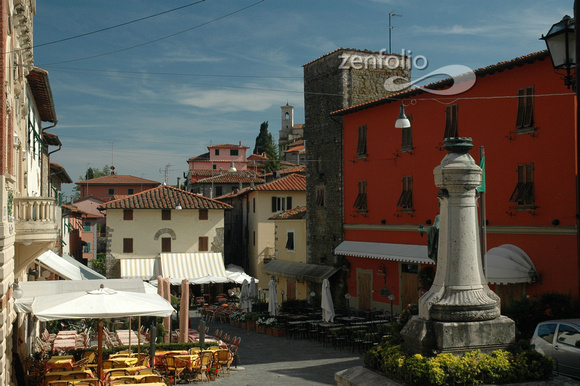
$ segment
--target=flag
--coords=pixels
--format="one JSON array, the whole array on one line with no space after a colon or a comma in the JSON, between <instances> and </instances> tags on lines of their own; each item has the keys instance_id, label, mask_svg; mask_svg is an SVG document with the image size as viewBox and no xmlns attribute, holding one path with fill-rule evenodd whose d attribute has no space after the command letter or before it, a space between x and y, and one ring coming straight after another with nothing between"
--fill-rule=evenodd
<instances>
[{"instance_id":1,"label":"flag","mask_svg":"<svg viewBox=\"0 0 580 386\"><path fill-rule=\"evenodd\" d=\"M485 192L486 190L486 186L485 167L485 155L483 155L480 161L480 163L479 165L482 170L482 180L481 185L477 187L477 191L480 192Z\"/></svg>"}]
</instances>

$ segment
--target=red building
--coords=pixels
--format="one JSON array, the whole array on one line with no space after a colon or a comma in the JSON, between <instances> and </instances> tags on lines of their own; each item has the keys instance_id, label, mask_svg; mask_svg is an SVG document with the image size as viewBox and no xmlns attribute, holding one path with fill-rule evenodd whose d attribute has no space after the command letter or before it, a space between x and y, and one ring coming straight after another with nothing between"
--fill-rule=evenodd
<instances>
[{"instance_id":1,"label":"red building","mask_svg":"<svg viewBox=\"0 0 580 386\"><path fill-rule=\"evenodd\" d=\"M160 186L159 182L145 179L129 175L120 175L115 174L87 180L77 181L76 184L80 186L80 198L93 197L103 202L105 202L125 196L139 193Z\"/></svg>"},{"instance_id":2,"label":"red building","mask_svg":"<svg viewBox=\"0 0 580 386\"><path fill-rule=\"evenodd\" d=\"M487 279L504 302L511 298L553 291L579 297L579 270L576 192L575 100L573 92L565 87L560 75L554 72L548 53L544 51L476 70L476 82L469 90L457 95L438 95L419 88L335 112L334 116L343 116L344 242L334 252L349 259L350 267L347 283L351 307L389 309L388 293L393 293L396 311L419 298L417 272L427 265L427 238L418 228L429 229L438 213L437 188L434 183L433 171L447 153L442 147L444 137L472 137L474 146L470 153L478 164L480 147L484 146L486 191L483 195L486 205L487 240L486 269ZM411 122L411 128L398 129L394 127L402 103ZM425 87L440 91L450 87L454 82L449 79Z\"/></svg>"}]
</instances>

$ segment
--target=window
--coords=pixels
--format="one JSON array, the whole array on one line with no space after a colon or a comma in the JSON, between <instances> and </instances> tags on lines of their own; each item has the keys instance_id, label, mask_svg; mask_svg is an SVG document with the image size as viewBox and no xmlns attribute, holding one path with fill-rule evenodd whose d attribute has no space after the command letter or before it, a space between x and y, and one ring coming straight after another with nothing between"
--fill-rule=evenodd
<instances>
[{"instance_id":1,"label":"window","mask_svg":"<svg viewBox=\"0 0 580 386\"><path fill-rule=\"evenodd\" d=\"M412 192L412 176L403 176L402 181L402 192L397 203L397 207L404 209L413 209Z\"/></svg>"},{"instance_id":2,"label":"window","mask_svg":"<svg viewBox=\"0 0 580 386\"><path fill-rule=\"evenodd\" d=\"M510 198L509 202L516 202L517 206L528 207L534 207L533 163L528 164L522 164L518 165L517 172L518 178L516 186Z\"/></svg>"},{"instance_id":3,"label":"window","mask_svg":"<svg viewBox=\"0 0 580 386\"><path fill-rule=\"evenodd\" d=\"M295 234L294 231L288 231L287 234L287 240L285 248L289 251L294 251L294 238Z\"/></svg>"},{"instance_id":4,"label":"window","mask_svg":"<svg viewBox=\"0 0 580 386\"><path fill-rule=\"evenodd\" d=\"M564 324L560 324L558 329L557 342L559 343L568 345L574 347L579 347L577 342L580 342L580 331L571 326L566 325Z\"/></svg>"},{"instance_id":5,"label":"window","mask_svg":"<svg viewBox=\"0 0 580 386\"><path fill-rule=\"evenodd\" d=\"M408 118L411 125L410 127L406 127L402 128L402 150L406 151L411 150L412 150L412 115L408 115L407 118Z\"/></svg>"},{"instance_id":6,"label":"window","mask_svg":"<svg viewBox=\"0 0 580 386\"><path fill-rule=\"evenodd\" d=\"M162 241L161 252L171 252L171 241L172 241L171 237L165 237L160 240Z\"/></svg>"},{"instance_id":7,"label":"window","mask_svg":"<svg viewBox=\"0 0 580 386\"><path fill-rule=\"evenodd\" d=\"M239 150L237 149L230 149L230 156L238 156L239 154Z\"/></svg>"},{"instance_id":8,"label":"window","mask_svg":"<svg viewBox=\"0 0 580 386\"><path fill-rule=\"evenodd\" d=\"M287 210L292 208L292 197L288 196L289 197L272 197L272 212L279 212Z\"/></svg>"},{"instance_id":9,"label":"window","mask_svg":"<svg viewBox=\"0 0 580 386\"><path fill-rule=\"evenodd\" d=\"M215 149L214 154L217 156L221 155L220 154L220 149Z\"/></svg>"},{"instance_id":10,"label":"window","mask_svg":"<svg viewBox=\"0 0 580 386\"><path fill-rule=\"evenodd\" d=\"M253 213L257 212L256 211L256 200L254 197L252 201Z\"/></svg>"},{"instance_id":11,"label":"window","mask_svg":"<svg viewBox=\"0 0 580 386\"><path fill-rule=\"evenodd\" d=\"M133 238L123 238L123 253L133 253Z\"/></svg>"},{"instance_id":12,"label":"window","mask_svg":"<svg viewBox=\"0 0 580 386\"><path fill-rule=\"evenodd\" d=\"M203 237L199 237L199 242L198 240L199 246L199 251L202 252L207 251L209 250L208 245L208 237L206 236L201 236Z\"/></svg>"},{"instance_id":13,"label":"window","mask_svg":"<svg viewBox=\"0 0 580 386\"><path fill-rule=\"evenodd\" d=\"M91 253L91 244L90 242L86 242L86 243L83 248L83 253Z\"/></svg>"},{"instance_id":14,"label":"window","mask_svg":"<svg viewBox=\"0 0 580 386\"><path fill-rule=\"evenodd\" d=\"M90 221L85 221L83 224L83 231L85 232L89 232L91 231L91 227L92 225Z\"/></svg>"},{"instance_id":15,"label":"window","mask_svg":"<svg viewBox=\"0 0 580 386\"><path fill-rule=\"evenodd\" d=\"M209 215L208 214L208 209L199 209L199 220L208 220Z\"/></svg>"},{"instance_id":16,"label":"window","mask_svg":"<svg viewBox=\"0 0 580 386\"><path fill-rule=\"evenodd\" d=\"M171 220L171 210L169 209L162 209L162 220L166 221Z\"/></svg>"},{"instance_id":17,"label":"window","mask_svg":"<svg viewBox=\"0 0 580 386\"><path fill-rule=\"evenodd\" d=\"M516 129L522 129L533 128L534 122L533 115L533 111L534 103L533 105L534 90L534 86L529 86L518 90L518 104L516 124Z\"/></svg>"},{"instance_id":18,"label":"window","mask_svg":"<svg viewBox=\"0 0 580 386\"><path fill-rule=\"evenodd\" d=\"M449 138L458 137L458 127L457 123L458 111L458 107L457 103L452 105L446 106L446 120L444 138Z\"/></svg>"},{"instance_id":19,"label":"window","mask_svg":"<svg viewBox=\"0 0 580 386\"><path fill-rule=\"evenodd\" d=\"M217 165L213 164L212 167L213 170L216 170L217 169Z\"/></svg>"},{"instance_id":20,"label":"window","mask_svg":"<svg viewBox=\"0 0 580 386\"><path fill-rule=\"evenodd\" d=\"M367 154L367 125L363 125L358 127L358 141L357 152L357 156L362 157L366 156Z\"/></svg>"},{"instance_id":21,"label":"window","mask_svg":"<svg viewBox=\"0 0 580 386\"><path fill-rule=\"evenodd\" d=\"M221 186L216 186L215 189L216 189L215 196L218 197L223 195L223 187Z\"/></svg>"},{"instance_id":22,"label":"window","mask_svg":"<svg viewBox=\"0 0 580 386\"><path fill-rule=\"evenodd\" d=\"M553 339L556 329L557 324L553 324L552 323L548 324L543 324L539 326L538 331L538 336L547 342L551 344L553 343Z\"/></svg>"},{"instance_id":23,"label":"window","mask_svg":"<svg viewBox=\"0 0 580 386\"><path fill-rule=\"evenodd\" d=\"M257 232L253 231L253 246L257 245L256 244L256 233Z\"/></svg>"},{"instance_id":24,"label":"window","mask_svg":"<svg viewBox=\"0 0 580 386\"><path fill-rule=\"evenodd\" d=\"M325 200L325 191L324 187L318 187L316 191L316 205L319 207L324 207L325 205L324 198Z\"/></svg>"},{"instance_id":25,"label":"window","mask_svg":"<svg viewBox=\"0 0 580 386\"><path fill-rule=\"evenodd\" d=\"M114 195L115 193L115 189L113 188L109 188L108 190L108 194L110 195Z\"/></svg>"},{"instance_id":26,"label":"window","mask_svg":"<svg viewBox=\"0 0 580 386\"><path fill-rule=\"evenodd\" d=\"M127 221L129 220L133 220L133 210L131 209L124 209L123 212L123 219Z\"/></svg>"},{"instance_id":27,"label":"window","mask_svg":"<svg viewBox=\"0 0 580 386\"><path fill-rule=\"evenodd\" d=\"M362 212L367 210L367 187L366 180L362 180L358 182L359 190L357 197L353 206L355 208L359 210L359 212Z\"/></svg>"},{"instance_id":28,"label":"window","mask_svg":"<svg viewBox=\"0 0 580 386\"><path fill-rule=\"evenodd\" d=\"M134 194L134 189L132 188L128 188L128 194L130 195Z\"/></svg>"}]
</instances>

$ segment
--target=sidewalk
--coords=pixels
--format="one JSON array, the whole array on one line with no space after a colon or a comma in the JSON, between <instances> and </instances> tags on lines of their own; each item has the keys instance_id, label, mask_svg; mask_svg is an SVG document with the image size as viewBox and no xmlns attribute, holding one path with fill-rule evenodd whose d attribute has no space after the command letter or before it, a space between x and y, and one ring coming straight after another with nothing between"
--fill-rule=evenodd
<instances>
[{"instance_id":1,"label":"sidewalk","mask_svg":"<svg viewBox=\"0 0 580 386\"><path fill-rule=\"evenodd\" d=\"M230 376L222 373L213 384L253 385L335 385L334 374L339 371L356 366L363 366L363 359L358 352L352 353L349 349L336 350L331 347L324 347L321 343L298 339L294 340L283 337L276 337L242 329L226 324L215 321L206 323L210 328L210 334L219 329L242 338L239 351L240 359L237 370L232 366ZM197 326L200 321L199 317L192 317L192 326ZM200 384L199 381L191 384Z\"/></svg>"}]
</instances>

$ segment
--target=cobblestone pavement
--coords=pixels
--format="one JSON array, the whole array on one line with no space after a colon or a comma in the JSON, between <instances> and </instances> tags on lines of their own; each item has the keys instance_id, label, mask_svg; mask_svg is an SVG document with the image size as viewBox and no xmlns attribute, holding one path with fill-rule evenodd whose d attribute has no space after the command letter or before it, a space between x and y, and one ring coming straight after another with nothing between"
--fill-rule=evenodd
<instances>
[{"instance_id":1,"label":"cobblestone pavement","mask_svg":"<svg viewBox=\"0 0 580 386\"><path fill-rule=\"evenodd\" d=\"M238 368L232 367L230 376L223 374L219 376L213 384L250 385L335 385L334 374L339 371L355 366L363 366L362 355L357 352L353 353L348 349L336 350L331 347L324 347L322 343L300 339L288 339L284 337L275 337L241 329L230 325L217 322L207 322L212 334L217 328L242 338L239 351L240 361ZM199 318L192 318L192 326L199 324ZM199 381L191 384L201 384Z\"/></svg>"}]
</instances>

